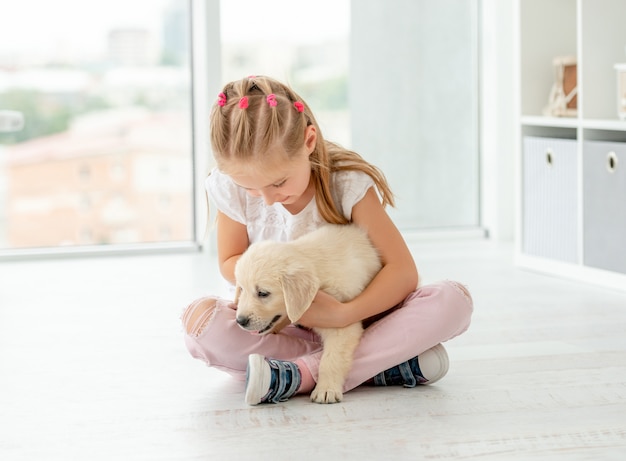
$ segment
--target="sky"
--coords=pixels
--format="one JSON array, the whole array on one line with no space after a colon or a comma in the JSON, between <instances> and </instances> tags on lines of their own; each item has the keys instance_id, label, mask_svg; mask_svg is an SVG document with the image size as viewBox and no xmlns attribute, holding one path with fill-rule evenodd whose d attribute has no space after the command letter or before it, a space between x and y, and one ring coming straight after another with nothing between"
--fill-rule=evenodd
<instances>
[{"instance_id":1,"label":"sky","mask_svg":"<svg viewBox=\"0 0 626 461\"><path fill-rule=\"evenodd\" d=\"M109 0L96 2L80 0L22 0L10 2L3 0L4 6L0 15L0 50L15 49L48 49L54 42L65 41L68 46L79 48L91 46L99 40L102 35L113 26L131 26L142 25L154 28L158 23L163 6L169 0ZM159 8L145 8L149 4L157 5Z\"/></svg>"},{"instance_id":2,"label":"sky","mask_svg":"<svg viewBox=\"0 0 626 461\"><path fill-rule=\"evenodd\" d=\"M31 53L42 55L61 52L71 56L89 50L104 50L107 31L114 27L144 27L158 32L162 9L172 0L113 0L99 1L77 0L22 0L14 1L0 0L3 4L0 16L0 53ZM226 42L243 42L251 40L288 40L293 43L305 43L314 41L321 33L325 38L346 37L349 29L349 0L221 0L222 39Z\"/></svg>"},{"instance_id":3,"label":"sky","mask_svg":"<svg viewBox=\"0 0 626 461\"><path fill-rule=\"evenodd\" d=\"M254 40L260 38L286 40L304 43L315 41L320 35L328 38L347 37L349 31L350 13L350 0L222 0L221 9L222 37L224 41L233 42Z\"/></svg>"}]
</instances>

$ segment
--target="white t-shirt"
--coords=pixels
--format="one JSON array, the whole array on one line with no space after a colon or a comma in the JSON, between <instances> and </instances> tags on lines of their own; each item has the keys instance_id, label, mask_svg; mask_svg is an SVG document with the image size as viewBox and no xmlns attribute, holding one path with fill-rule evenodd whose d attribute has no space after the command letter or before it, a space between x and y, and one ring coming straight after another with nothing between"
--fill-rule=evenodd
<instances>
[{"instance_id":1,"label":"white t-shirt","mask_svg":"<svg viewBox=\"0 0 626 461\"><path fill-rule=\"evenodd\" d=\"M275 203L269 206L265 204L262 197L252 197L242 188L234 183L231 178L215 168L207 178L205 184L209 196L217 209L235 221L246 225L250 243L264 240L285 241L290 241L310 232L326 224L320 214L314 196L305 208L296 214L292 214L279 203ZM372 178L364 173L356 171L342 171L333 174L332 179L333 184L332 189L333 198L339 210L347 219L351 221L352 210L355 204L363 198L370 187L375 186Z\"/></svg>"}]
</instances>

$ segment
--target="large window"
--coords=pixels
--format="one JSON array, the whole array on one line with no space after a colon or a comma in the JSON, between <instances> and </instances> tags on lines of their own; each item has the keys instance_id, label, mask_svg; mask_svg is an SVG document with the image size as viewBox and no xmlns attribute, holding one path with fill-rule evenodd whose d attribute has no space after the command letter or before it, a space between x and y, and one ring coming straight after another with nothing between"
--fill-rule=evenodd
<instances>
[{"instance_id":1,"label":"large window","mask_svg":"<svg viewBox=\"0 0 626 461\"><path fill-rule=\"evenodd\" d=\"M0 17L0 110L16 111L24 115L24 128L10 132L10 123L0 123L0 252L48 248L65 249L144 247L196 242L204 210L201 182L211 158L205 134L208 108L222 83L249 75L270 75L291 84L311 105L326 138L356 150L384 170L398 196L398 209L390 211L401 229L429 229L447 227L473 227L479 223L478 188L476 21L477 1L450 0L391 3L380 0L321 0L311 3L288 0L198 0L193 6L209 5L209 12L190 12L191 0L110 0L106 2L21 0L4 9ZM196 53L205 40L211 53L198 52L196 63L213 70L198 78L196 66L196 97L192 96L190 20L207 36L196 40ZM194 140L192 107L199 122ZM221 31L221 52L218 48L217 28ZM194 142L197 149L194 172Z\"/></svg>"},{"instance_id":2,"label":"large window","mask_svg":"<svg viewBox=\"0 0 626 461\"><path fill-rule=\"evenodd\" d=\"M39 0L20 0L3 9L0 19L0 109L21 112L25 120L22 130L0 132L0 250L66 246L75 247L193 241L194 233L190 45L190 13L188 0L148 0L93 2L66 0L43 2Z\"/></svg>"}]
</instances>

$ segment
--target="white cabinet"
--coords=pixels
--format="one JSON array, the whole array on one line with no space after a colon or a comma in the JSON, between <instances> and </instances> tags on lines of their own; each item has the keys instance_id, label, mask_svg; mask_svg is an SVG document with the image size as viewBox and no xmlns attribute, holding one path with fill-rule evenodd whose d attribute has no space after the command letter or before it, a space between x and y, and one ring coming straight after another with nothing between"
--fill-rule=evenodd
<instances>
[{"instance_id":1,"label":"white cabinet","mask_svg":"<svg viewBox=\"0 0 626 461\"><path fill-rule=\"evenodd\" d=\"M519 16L519 116L519 165L518 223L516 259L519 266L606 285L626 290L626 120L619 120L616 64L626 62L626 0L518 0ZM577 112L571 117L554 117L544 115L555 79L554 59L563 57L574 58L577 63Z\"/></svg>"}]
</instances>

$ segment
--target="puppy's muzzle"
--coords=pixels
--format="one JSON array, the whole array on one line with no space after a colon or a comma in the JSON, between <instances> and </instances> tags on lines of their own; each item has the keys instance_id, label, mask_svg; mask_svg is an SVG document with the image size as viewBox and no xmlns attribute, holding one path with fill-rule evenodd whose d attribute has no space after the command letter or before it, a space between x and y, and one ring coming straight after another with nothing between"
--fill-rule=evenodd
<instances>
[{"instance_id":1,"label":"puppy's muzzle","mask_svg":"<svg viewBox=\"0 0 626 461\"><path fill-rule=\"evenodd\" d=\"M252 326L250 317L242 316L237 316L236 319L237 324L242 328L248 330L253 330L258 327L256 324ZM257 333L262 334L270 332L274 327L278 321L282 319L282 315L276 315L267 325L259 329Z\"/></svg>"},{"instance_id":2,"label":"puppy's muzzle","mask_svg":"<svg viewBox=\"0 0 626 461\"><path fill-rule=\"evenodd\" d=\"M250 323L250 318L248 317L238 316L236 319L237 324L241 326L242 328L246 328Z\"/></svg>"}]
</instances>

